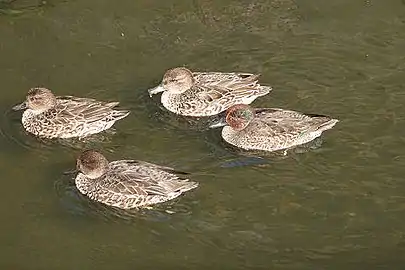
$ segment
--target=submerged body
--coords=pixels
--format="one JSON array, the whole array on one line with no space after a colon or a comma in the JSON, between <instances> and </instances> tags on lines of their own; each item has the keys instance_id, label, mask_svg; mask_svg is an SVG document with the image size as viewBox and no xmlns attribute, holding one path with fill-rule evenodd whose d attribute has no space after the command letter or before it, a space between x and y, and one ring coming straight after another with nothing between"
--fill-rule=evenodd
<instances>
[{"instance_id":1,"label":"submerged body","mask_svg":"<svg viewBox=\"0 0 405 270\"><path fill-rule=\"evenodd\" d=\"M286 149L307 143L320 136L324 131L332 128L338 121L327 116L301 113L296 111L273 108L254 109L243 105L238 105L229 109L226 119L227 125L222 130L222 136L225 141L233 145L246 150L253 150L274 151Z\"/></svg>"},{"instance_id":2,"label":"submerged body","mask_svg":"<svg viewBox=\"0 0 405 270\"><path fill-rule=\"evenodd\" d=\"M89 150L82 153L77 162L77 167L80 172L76 177L75 182L76 186L81 193L87 196L91 199L108 205L124 209L149 206L171 200L179 196L183 193L197 187L198 183L189 181L188 179L181 179L175 174L173 169L135 160L122 160L109 162L99 153L93 150Z\"/></svg>"},{"instance_id":3,"label":"submerged body","mask_svg":"<svg viewBox=\"0 0 405 270\"><path fill-rule=\"evenodd\" d=\"M168 110L179 115L199 117L197 116L210 116L218 114L223 111L236 104L250 104L257 98L267 94L273 89L269 86L261 86L258 82L259 75L247 73L231 73L209 72L192 72L185 68L174 68L166 72L161 83L158 87L149 90L150 95L162 92L161 101L162 105Z\"/></svg>"},{"instance_id":4,"label":"submerged body","mask_svg":"<svg viewBox=\"0 0 405 270\"><path fill-rule=\"evenodd\" d=\"M22 116L22 126L29 132L37 136L47 138L68 138L77 137L82 138L109 129L116 121L126 117L130 112L126 110L114 110L113 108L119 104L118 102L104 102L86 98L80 98L68 96L60 97L55 97L50 90L43 88L33 88L28 93L26 102L14 107L14 109L23 109L27 107Z\"/></svg>"}]
</instances>

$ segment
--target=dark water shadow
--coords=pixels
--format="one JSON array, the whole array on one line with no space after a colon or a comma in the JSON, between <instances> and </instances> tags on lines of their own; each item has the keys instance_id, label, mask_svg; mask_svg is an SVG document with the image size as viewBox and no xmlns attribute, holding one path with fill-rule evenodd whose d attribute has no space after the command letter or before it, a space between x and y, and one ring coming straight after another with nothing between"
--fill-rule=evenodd
<instances>
[{"instance_id":1,"label":"dark water shadow","mask_svg":"<svg viewBox=\"0 0 405 270\"><path fill-rule=\"evenodd\" d=\"M35 0L31 1L7 0L3 0L5 1L0 1L0 15L19 15L26 12L32 11L36 11L44 8L53 6L53 1L41 1Z\"/></svg>"}]
</instances>

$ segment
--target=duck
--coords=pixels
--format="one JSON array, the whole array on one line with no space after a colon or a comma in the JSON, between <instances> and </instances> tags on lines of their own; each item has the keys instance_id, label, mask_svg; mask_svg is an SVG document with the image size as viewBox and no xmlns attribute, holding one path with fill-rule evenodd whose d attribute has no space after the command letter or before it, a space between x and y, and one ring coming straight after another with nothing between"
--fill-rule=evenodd
<instances>
[{"instance_id":1,"label":"duck","mask_svg":"<svg viewBox=\"0 0 405 270\"><path fill-rule=\"evenodd\" d=\"M324 115L312 114L308 114L295 111L278 108L253 108L245 104L240 104L230 107L227 111L225 117L209 127L214 128L223 126L221 134L223 139L228 143L239 148L246 150L258 150L271 152L279 150L284 150L298 146L309 142L320 136L323 132L332 128L339 120Z\"/></svg>"},{"instance_id":2,"label":"duck","mask_svg":"<svg viewBox=\"0 0 405 270\"><path fill-rule=\"evenodd\" d=\"M80 193L95 201L102 203L106 205L123 209L127 209L148 207L171 200L190 190L194 189L199 186L197 182L193 182L188 179L183 179L176 175L181 173L171 168L148 163L143 161L129 160L118 160L109 162L105 156L98 151L93 149L89 149L82 152L78 157L76 163L76 169L78 173L75 179L75 184Z\"/></svg>"},{"instance_id":3,"label":"duck","mask_svg":"<svg viewBox=\"0 0 405 270\"><path fill-rule=\"evenodd\" d=\"M185 116L198 117L211 116L216 115L226 110L233 105L238 104L250 104L257 98L266 95L272 91L272 87L268 86L263 86L258 83L258 79L260 75L248 73L233 73L211 72L193 72L184 67L176 67L166 71L160 84L156 87L148 90L150 98L155 94L162 92L161 99L162 105L169 111L176 114Z\"/></svg>"},{"instance_id":4,"label":"duck","mask_svg":"<svg viewBox=\"0 0 405 270\"><path fill-rule=\"evenodd\" d=\"M116 121L124 118L129 115L130 111L126 110L116 110L114 109L120 102L104 102L89 98L82 98L70 96L60 96L56 97L51 90L41 87L36 87L29 90L24 102L13 107L14 111L24 110L21 121L23 126L26 131L36 136L44 138L70 138L77 137L82 138L94 134L99 133L112 127Z\"/></svg>"}]
</instances>

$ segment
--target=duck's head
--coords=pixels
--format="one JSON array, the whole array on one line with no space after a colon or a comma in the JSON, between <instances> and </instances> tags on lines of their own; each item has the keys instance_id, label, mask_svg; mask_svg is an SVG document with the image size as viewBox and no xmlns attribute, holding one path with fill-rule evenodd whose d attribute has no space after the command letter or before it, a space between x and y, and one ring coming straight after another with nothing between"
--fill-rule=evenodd
<instances>
[{"instance_id":1,"label":"duck's head","mask_svg":"<svg viewBox=\"0 0 405 270\"><path fill-rule=\"evenodd\" d=\"M91 179L95 179L100 177L107 172L109 163L107 159L100 153L98 151L92 150L87 150L83 152L82 152L80 156L77 158L77 161L76 166L78 171L82 173L87 177Z\"/></svg>"},{"instance_id":2,"label":"duck's head","mask_svg":"<svg viewBox=\"0 0 405 270\"><path fill-rule=\"evenodd\" d=\"M234 130L239 131L245 129L253 119L254 119L255 115L254 109L253 109L249 106L245 104L238 104L230 107L226 112L226 116L223 118L218 122L212 125L209 127L213 128L219 127L227 125L229 126Z\"/></svg>"},{"instance_id":3,"label":"duck's head","mask_svg":"<svg viewBox=\"0 0 405 270\"><path fill-rule=\"evenodd\" d=\"M227 110L226 117L225 119L227 124L235 130L240 131L238 130L243 130L254 118L255 114L254 110L249 106L244 104L239 104L231 107Z\"/></svg>"},{"instance_id":4,"label":"duck's head","mask_svg":"<svg viewBox=\"0 0 405 270\"><path fill-rule=\"evenodd\" d=\"M28 92L27 96L26 97L26 101L20 104L13 107L13 111L14 110L30 109L39 114L52 108L56 105L56 99L55 95L51 92L51 90L44 88L31 88Z\"/></svg>"},{"instance_id":5,"label":"duck's head","mask_svg":"<svg viewBox=\"0 0 405 270\"><path fill-rule=\"evenodd\" d=\"M192 73L189 69L182 67L178 67L168 70L164 75L162 81L160 85L152 89L148 90L150 96L151 96L160 92L167 91L174 94L180 94L188 90L193 86L194 82L194 78Z\"/></svg>"}]
</instances>

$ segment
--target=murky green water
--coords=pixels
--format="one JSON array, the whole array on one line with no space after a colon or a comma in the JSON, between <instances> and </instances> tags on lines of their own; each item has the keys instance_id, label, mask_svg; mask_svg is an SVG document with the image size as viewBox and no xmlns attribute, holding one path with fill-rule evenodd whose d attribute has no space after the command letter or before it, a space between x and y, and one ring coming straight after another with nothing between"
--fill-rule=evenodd
<instances>
[{"instance_id":1,"label":"murky green water","mask_svg":"<svg viewBox=\"0 0 405 270\"><path fill-rule=\"evenodd\" d=\"M0 132L2 187L0 191L1 227L0 266L5 269L199 269L206 267L217 269L403 269L405 245L404 113L405 95L405 3L398 0L374 1L324 0L225 1L202 0L186 1L119 1L87 0L43 2L38 8L38 1L18 0L10 4L0 0ZM218 130L207 130L162 110L157 99L149 99L146 89L157 84L166 69L180 65L199 70L245 71L262 73L261 81L274 87L273 93L254 102L258 106L272 106L330 115L341 120L334 129L324 134L321 146L303 153L289 153L286 158L268 157L260 164L252 163L252 158L229 147L221 141ZM200 182L200 188L172 202L152 210L137 212L117 211L91 202L78 195L71 177L61 173L74 167L74 157L85 147L102 148L109 159L130 158L145 160L191 172L193 180ZM118 100L134 113L116 125L116 135L105 134L90 142L66 144L39 140L24 133L20 123L21 114L10 111L11 106L21 101L30 87L43 85L62 95L87 96L105 100Z\"/></svg>"}]
</instances>

